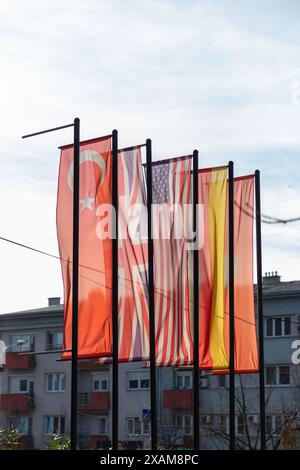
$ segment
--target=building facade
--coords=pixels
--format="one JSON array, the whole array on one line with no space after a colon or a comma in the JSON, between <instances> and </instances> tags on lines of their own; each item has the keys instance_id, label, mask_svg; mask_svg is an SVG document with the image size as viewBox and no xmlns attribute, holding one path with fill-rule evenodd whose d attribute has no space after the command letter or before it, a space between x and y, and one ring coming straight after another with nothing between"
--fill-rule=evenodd
<instances>
[{"instance_id":1,"label":"building facade","mask_svg":"<svg viewBox=\"0 0 300 470\"><path fill-rule=\"evenodd\" d=\"M70 385L71 376L70 361L60 361L60 351L62 347L63 309L59 298L51 298L47 307L29 311L0 315L0 340L6 349L6 362L0 374L0 428L7 427L18 428L22 436L20 448L46 448L50 434L68 434L70 429ZM282 282L276 273L264 276L263 288L265 327L265 364L267 444L269 448L298 447L297 431L300 415L300 366L295 363L300 332L300 281ZM111 365L89 360L79 361L78 380L78 423L79 443L81 448L106 448L110 446L111 430ZM191 448L193 444L193 377L192 368L161 368L157 369L158 432L160 446L168 448ZM143 362L119 365L119 434L120 446L126 448L150 448L151 444L149 370ZM228 377L200 372L200 446L204 449L227 449L229 439L228 404L229 400ZM238 448L259 448L259 399L258 378L256 374L236 376L236 442Z\"/></svg>"}]
</instances>

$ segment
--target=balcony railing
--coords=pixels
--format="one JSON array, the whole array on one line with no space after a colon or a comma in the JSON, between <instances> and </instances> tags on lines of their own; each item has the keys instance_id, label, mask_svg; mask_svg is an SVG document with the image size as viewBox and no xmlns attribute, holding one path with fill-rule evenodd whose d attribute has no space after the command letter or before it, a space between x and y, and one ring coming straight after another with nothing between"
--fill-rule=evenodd
<instances>
[{"instance_id":1,"label":"balcony railing","mask_svg":"<svg viewBox=\"0 0 300 470\"><path fill-rule=\"evenodd\" d=\"M35 356L31 354L22 353L14 352L7 352L6 355L6 361L5 368L11 370L24 370L33 368L35 365Z\"/></svg>"},{"instance_id":2,"label":"balcony railing","mask_svg":"<svg viewBox=\"0 0 300 470\"><path fill-rule=\"evenodd\" d=\"M63 348L63 346L61 342L55 342L51 343L47 343L46 346L46 351L61 351Z\"/></svg>"},{"instance_id":3,"label":"balcony railing","mask_svg":"<svg viewBox=\"0 0 300 470\"><path fill-rule=\"evenodd\" d=\"M163 404L164 408L175 409L185 408L189 408L193 407L193 389L172 389L170 390L163 390Z\"/></svg>"},{"instance_id":4,"label":"balcony railing","mask_svg":"<svg viewBox=\"0 0 300 470\"><path fill-rule=\"evenodd\" d=\"M109 392L83 392L78 394L78 409L83 410L87 412L102 413L100 412L108 411L110 408Z\"/></svg>"},{"instance_id":5,"label":"balcony railing","mask_svg":"<svg viewBox=\"0 0 300 470\"><path fill-rule=\"evenodd\" d=\"M31 435L25 435L20 437L20 440L18 444L18 450L24 450L33 449L33 436Z\"/></svg>"},{"instance_id":6,"label":"balcony railing","mask_svg":"<svg viewBox=\"0 0 300 470\"><path fill-rule=\"evenodd\" d=\"M18 393L11 393L5 394L0 395L0 411L26 411L30 410L34 408L34 397L33 395Z\"/></svg>"},{"instance_id":7,"label":"balcony railing","mask_svg":"<svg viewBox=\"0 0 300 470\"><path fill-rule=\"evenodd\" d=\"M107 435L92 435L94 436L89 436L89 445L90 449L98 449L109 448L110 444L110 442Z\"/></svg>"},{"instance_id":8,"label":"balcony railing","mask_svg":"<svg viewBox=\"0 0 300 470\"><path fill-rule=\"evenodd\" d=\"M81 449L107 449L111 447L111 442L109 439L108 435L101 434L97 435L92 435L88 433L89 434L81 435L79 434L78 441L80 450Z\"/></svg>"},{"instance_id":9,"label":"balcony railing","mask_svg":"<svg viewBox=\"0 0 300 470\"><path fill-rule=\"evenodd\" d=\"M105 372L109 370L108 367L107 363L102 363L97 359L83 359L78 362L78 367L79 369L88 370L90 369L94 371L97 370Z\"/></svg>"}]
</instances>

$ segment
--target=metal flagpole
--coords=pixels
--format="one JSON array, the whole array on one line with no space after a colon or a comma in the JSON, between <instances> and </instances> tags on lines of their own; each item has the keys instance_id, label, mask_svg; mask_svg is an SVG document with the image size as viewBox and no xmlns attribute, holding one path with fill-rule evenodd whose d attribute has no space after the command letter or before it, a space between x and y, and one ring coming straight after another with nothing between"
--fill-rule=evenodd
<instances>
[{"instance_id":1,"label":"metal flagpole","mask_svg":"<svg viewBox=\"0 0 300 470\"><path fill-rule=\"evenodd\" d=\"M229 444L230 450L235 450L235 347L234 343L235 339L234 303L234 165L232 161L230 161L228 167L228 213L228 217L229 225L228 223L229 237L229 435Z\"/></svg>"},{"instance_id":2,"label":"metal flagpole","mask_svg":"<svg viewBox=\"0 0 300 470\"><path fill-rule=\"evenodd\" d=\"M150 337L150 379L151 423L151 445L152 451L157 451L157 418L156 375L156 346L155 318L154 303L154 277L153 254L152 222L152 144L151 139L146 139L146 163L147 177L146 181L147 185L147 202L148 224L148 254L149 298L149 315Z\"/></svg>"},{"instance_id":3,"label":"metal flagpole","mask_svg":"<svg viewBox=\"0 0 300 470\"><path fill-rule=\"evenodd\" d=\"M265 425L265 396L264 361L264 327L263 310L262 287L262 248L261 225L261 207L260 184L260 170L255 170L255 197L256 219L256 244L257 266L257 301L258 323L259 360L259 378L260 400L260 412L261 444L261 450L265 450L266 446Z\"/></svg>"},{"instance_id":4,"label":"metal flagpole","mask_svg":"<svg viewBox=\"0 0 300 470\"><path fill-rule=\"evenodd\" d=\"M80 122L79 118L75 118L73 123L37 132L22 136L22 138L27 138L63 129L70 127L74 127L74 141L73 145L74 157L74 172L73 195L73 247L72 280L72 345L71 368L71 450L77 450L77 404L78 372L77 366L78 360L78 285L79 263L79 195L80 173Z\"/></svg>"},{"instance_id":5,"label":"metal flagpole","mask_svg":"<svg viewBox=\"0 0 300 470\"><path fill-rule=\"evenodd\" d=\"M194 319L194 366L193 370L194 410L193 420L194 434L194 450L198 452L199 446L199 369L199 257L198 259L199 253L197 246L198 240L197 219L198 197L198 151L194 149L193 154L193 230L195 234L195 244L193 254L193 279L194 285L193 289L194 307L193 315Z\"/></svg>"},{"instance_id":6,"label":"metal flagpole","mask_svg":"<svg viewBox=\"0 0 300 470\"><path fill-rule=\"evenodd\" d=\"M74 120L74 157L73 210L73 261L72 284L72 350L71 373L71 449L74 450L77 448L77 401L78 379L78 297L79 257L79 196L80 174L80 120L76 117Z\"/></svg>"},{"instance_id":7,"label":"metal flagpole","mask_svg":"<svg viewBox=\"0 0 300 470\"><path fill-rule=\"evenodd\" d=\"M113 341L112 350L113 355L112 368L112 446L113 450L118 450L118 412L119 408L118 397L118 330L118 134L117 130L113 130L112 135L112 201L114 209L114 236L112 242L112 324Z\"/></svg>"}]
</instances>

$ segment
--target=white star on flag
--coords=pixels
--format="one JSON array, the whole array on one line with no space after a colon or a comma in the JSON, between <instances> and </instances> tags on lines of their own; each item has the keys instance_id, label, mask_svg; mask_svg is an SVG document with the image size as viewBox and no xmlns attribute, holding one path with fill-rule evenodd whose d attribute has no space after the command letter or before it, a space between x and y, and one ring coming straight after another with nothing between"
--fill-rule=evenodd
<instances>
[{"instance_id":1,"label":"white star on flag","mask_svg":"<svg viewBox=\"0 0 300 470\"><path fill-rule=\"evenodd\" d=\"M93 206L92 206L95 200L95 198L93 198L89 197L89 193L87 192L85 197L84 199L80 199L80 204L82 204L80 211L83 211L85 209L93 210Z\"/></svg>"}]
</instances>

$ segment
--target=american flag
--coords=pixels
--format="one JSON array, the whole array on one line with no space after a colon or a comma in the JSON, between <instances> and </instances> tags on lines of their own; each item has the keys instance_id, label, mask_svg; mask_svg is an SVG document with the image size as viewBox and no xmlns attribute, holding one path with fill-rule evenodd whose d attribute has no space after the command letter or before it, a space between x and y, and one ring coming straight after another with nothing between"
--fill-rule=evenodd
<instances>
[{"instance_id":1,"label":"american flag","mask_svg":"<svg viewBox=\"0 0 300 470\"><path fill-rule=\"evenodd\" d=\"M192 156L167 160L162 163L153 164L152 169L153 195L154 265L156 342L156 362L158 366L186 365L193 362L193 324L191 316L192 310L189 306L188 257L186 230L189 216L191 212L186 213L187 205L191 203L191 172ZM182 237L176 236L176 224L179 220L183 220L183 228ZM178 210L182 209L183 219L178 219ZM169 210L175 207L175 211Z\"/></svg>"}]
</instances>

